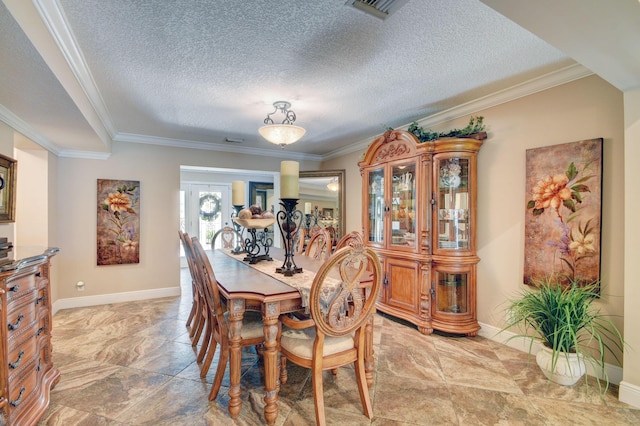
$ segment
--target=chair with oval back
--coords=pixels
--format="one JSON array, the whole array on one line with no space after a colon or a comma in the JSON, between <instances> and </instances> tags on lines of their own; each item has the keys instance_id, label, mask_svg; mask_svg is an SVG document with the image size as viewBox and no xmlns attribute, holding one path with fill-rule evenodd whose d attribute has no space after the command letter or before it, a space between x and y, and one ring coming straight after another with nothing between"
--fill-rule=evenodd
<instances>
[{"instance_id":1,"label":"chair with oval back","mask_svg":"<svg viewBox=\"0 0 640 426\"><path fill-rule=\"evenodd\" d=\"M328 232L321 228L318 232L311 237L305 250L304 254L315 259L325 260L327 258L331 255L331 238Z\"/></svg>"},{"instance_id":2,"label":"chair with oval back","mask_svg":"<svg viewBox=\"0 0 640 426\"><path fill-rule=\"evenodd\" d=\"M209 314L207 323L210 329L210 344L202 367L200 376L205 377L212 362L217 345L220 345L220 354L217 368L208 400L214 400L218 394L229 357L230 340L227 316L221 299L213 269L205 251L197 238L193 237L191 243L192 250L195 256L199 279L203 284ZM241 346L260 346L264 341L264 332L261 314L256 312L246 312L242 323L241 334Z\"/></svg>"},{"instance_id":3,"label":"chair with oval back","mask_svg":"<svg viewBox=\"0 0 640 426\"><path fill-rule=\"evenodd\" d=\"M362 243L363 241L362 235L358 232L357 231L353 231L343 236L338 242L335 247L335 251L336 251L342 248L351 244L358 243Z\"/></svg>"},{"instance_id":4,"label":"chair with oval back","mask_svg":"<svg viewBox=\"0 0 640 426\"><path fill-rule=\"evenodd\" d=\"M310 303L311 318L304 321L292 316L282 316L283 327L280 334L280 349L281 353L280 384L285 385L288 379L286 367L287 360L301 366L312 370L312 384L317 425L325 425L323 389L323 370L331 370L335 375L338 367L353 363L355 370L360 399L365 416L372 418L373 413L365 371L365 328L371 316L375 311L375 304L380 288L382 279L380 262L375 252L361 244L355 244L337 251L324 263L314 278L310 293Z\"/></svg>"},{"instance_id":5,"label":"chair with oval back","mask_svg":"<svg viewBox=\"0 0 640 426\"><path fill-rule=\"evenodd\" d=\"M226 225L214 233L211 243L211 248L216 250L216 242L219 238L221 241L221 249L235 249L239 241L242 246L244 246L244 242L240 234L231 226Z\"/></svg>"},{"instance_id":6,"label":"chair with oval back","mask_svg":"<svg viewBox=\"0 0 640 426\"><path fill-rule=\"evenodd\" d=\"M303 254L305 248L306 232L304 228L300 228L295 232L293 242L293 253L298 255Z\"/></svg>"}]
</instances>

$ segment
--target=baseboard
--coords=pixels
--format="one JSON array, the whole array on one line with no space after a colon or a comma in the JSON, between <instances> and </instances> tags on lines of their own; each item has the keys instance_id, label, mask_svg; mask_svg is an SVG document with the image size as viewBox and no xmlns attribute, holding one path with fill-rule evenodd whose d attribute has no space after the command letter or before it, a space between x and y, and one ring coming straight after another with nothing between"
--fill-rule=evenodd
<instances>
[{"instance_id":1,"label":"baseboard","mask_svg":"<svg viewBox=\"0 0 640 426\"><path fill-rule=\"evenodd\" d=\"M640 409L640 387L624 381L619 383L619 399L620 401Z\"/></svg>"},{"instance_id":2,"label":"baseboard","mask_svg":"<svg viewBox=\"0 0 640 426\"><path fill-rule=\"evenodd\" d=\"M535 356L542 346L539 342L535 341L531 344L531 339L520 337L515 337L517 334L506 331L501 331L501 329L487 324L481 324L481 330L477 334L488 339L505 345L524 352L528 352L531 347L531 354ZM617 385L621 384L623 376L623 368L605 362L605 371L609 378L610 383ZM594 370L593 366L587 364L587 374L596 377L602 378L601 372Z\"/></svg>"},{"instance_id":3,"label":"baseboard","mask_svg":"<svg viewBox=\"0 0 640 426\"><path fill-rule=\"evenodd\" d=\"M56 300L52 305L52 313L54 314L58 311L64 309L76 308L126 302L159 298L181 296L181 287L171 287L165 288L108 294L61 299Z\"/></svg>"}]
</instances>

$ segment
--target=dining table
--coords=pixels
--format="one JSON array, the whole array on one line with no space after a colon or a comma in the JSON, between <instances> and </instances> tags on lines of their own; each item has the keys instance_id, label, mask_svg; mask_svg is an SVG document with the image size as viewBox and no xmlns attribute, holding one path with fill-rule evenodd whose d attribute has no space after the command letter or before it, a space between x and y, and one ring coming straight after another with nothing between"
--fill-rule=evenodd
<instances>
[{"instance_id":1,"label":"dining table","mask_svg":"<svg viewBox=\"0 0 640 426\"><path fill-rule=\"evenodd\" d=\"M239 416L242 406L240 380L242 343L241 335L243 315L248 311L261 312L264 325L264 348L263 352L264 370L265 401L264 416L268 425L274 424L278 414L279 365L278 358L279 349L278 334L281 315L294 312L309 313L308 303L311 286L317 271L321 268L323 261L302 255L295 256L294 261L303 271L288 277L276 272L276 268L283 265L285 256L284 249L271 247L269 253L270 261L266 260L253 264L244 261L245 254L234 254L229 250L217 249L209 252L209 258L216 278L219 291L227 306L230 336L230 355L229 360L230 380L228 412L233 419ZM373 386L373 320L371 317L365 329L365 366L368 386Z\"/></svg>"}]
</instances>

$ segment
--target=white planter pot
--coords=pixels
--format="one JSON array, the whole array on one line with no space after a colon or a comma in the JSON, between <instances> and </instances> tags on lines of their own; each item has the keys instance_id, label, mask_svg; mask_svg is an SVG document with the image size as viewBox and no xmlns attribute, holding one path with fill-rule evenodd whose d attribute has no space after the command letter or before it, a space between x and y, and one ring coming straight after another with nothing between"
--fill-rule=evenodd
<instances>
[{"instance_id":1,"label":"white planter pot","mask_svg":"<svg viewBox=\"0 0 640 426\"><path fill-rule=\"evenodd\" d=\"M554 370L552 370L552 350L544 345L536 355L536 361L539 366L547 378L557 384L568 386L574 385L586 372L586 366L583 357L573 353L559 353Z\"/></svg>"}]
</instances>

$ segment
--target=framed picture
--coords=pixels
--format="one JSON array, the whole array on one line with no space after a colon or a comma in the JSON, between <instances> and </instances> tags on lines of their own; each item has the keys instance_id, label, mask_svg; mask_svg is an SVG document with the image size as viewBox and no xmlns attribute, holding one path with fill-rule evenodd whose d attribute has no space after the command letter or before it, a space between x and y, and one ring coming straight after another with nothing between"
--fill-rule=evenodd
<instances>
[{"instance_id":1,"label":"framed picture","mask_svg":"<svg viewBox=\"0 0 640 426\"><path fill-rule=\"evenodd\" d=\"M599 282L600 274L601 211L602 193L602 149L603 139L593 139L526 150L526 191L528 195L525 213L525 239L524 284L530 284L540 278L551 277L559 279L563 283L575 282L584 283Z\"/></svg>"},{"instance_id":2,"label":"framed picture","mask_svg":"<svg viewBox=\"0 0 640 426\"><path fill-rule=\"evenodd\" d=\"M323 218L333 218L334 209L332 208L323 208L322 213Z\"/></svg>"},{"instance_id":3,"label":"framed picture","mask_svg":"<svg viewBox=\"0 0 640 426\"><path fill-rule=\"evenodd\" d=\"M4 223L15 222L15 201L16 173L17 161L4 155L0 155L0 223Z\"/></svg>"},{"instance_id":4,"label":"framed picture","mask_svg":"<svg viewBox=\"0 0 640 426\"><path fill-rule=\"evenodd\" d=\"M97 265L132 264L140 263L140 181L124 180L97 179Z\"/></svg>"}]
</instances>

